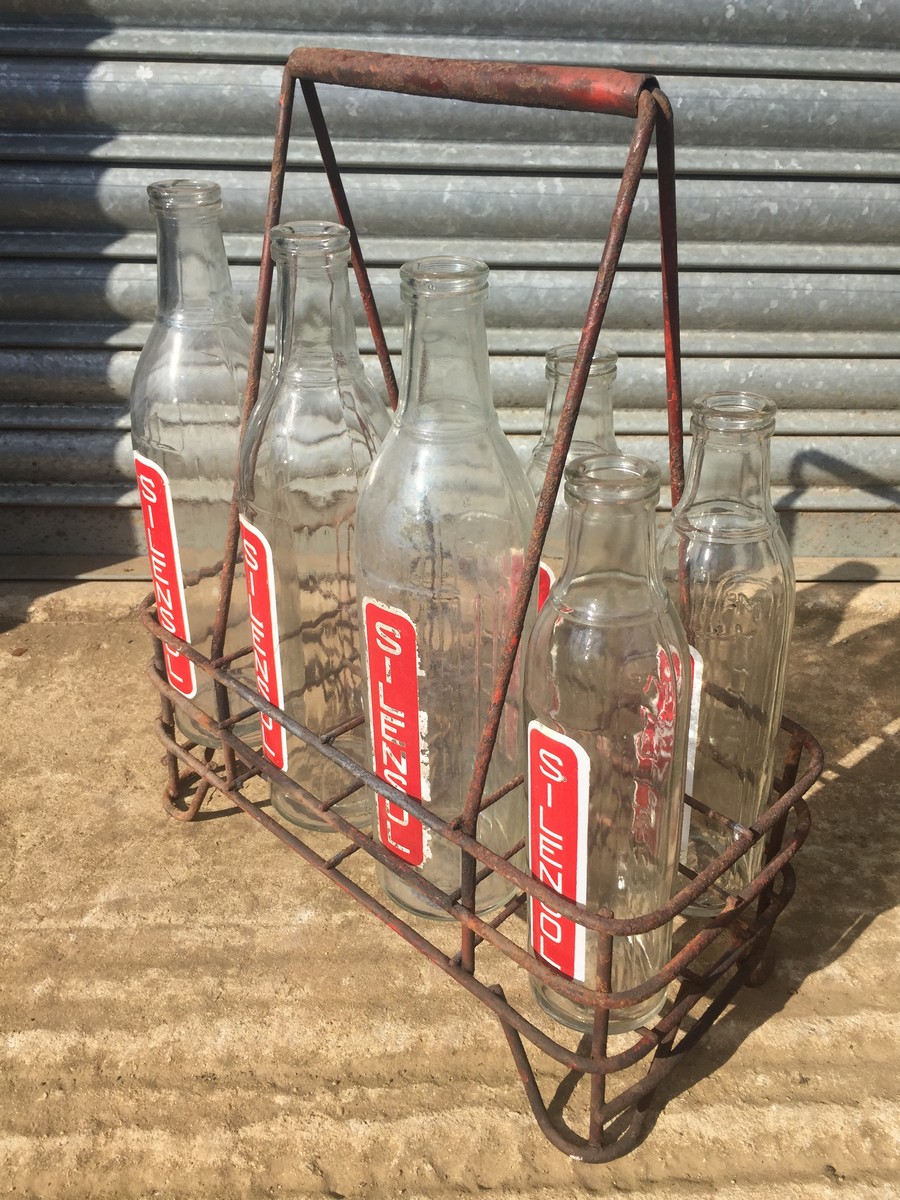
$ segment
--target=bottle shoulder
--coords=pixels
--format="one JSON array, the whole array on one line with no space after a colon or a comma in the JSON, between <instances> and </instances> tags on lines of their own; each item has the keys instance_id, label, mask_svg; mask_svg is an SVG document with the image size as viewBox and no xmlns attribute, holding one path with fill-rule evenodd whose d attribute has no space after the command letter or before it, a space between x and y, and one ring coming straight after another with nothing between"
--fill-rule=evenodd
<instances>
[{"instance_id":1,"label":"bottle shoulder","mask_svg":"<svg viewBox=\"0 0 900 1200\"><path fill-rule=\"evenodd\" d=\"M533 495L522 466L504 434L498 428L495 435L490 429L469 428L463 431L436 432L416 426L410 428L396 417L379 450L369 482L371 489L395 490L399 496L409 497L419 493L456 491L460 505L465 506L475 493L479 495L513 495L519 504L530 510L534 507Z\"/></svg>"},{"instance_id":2,"label":"bottle shoulder","mask_svg":"<svg viewBox=\"0 0 900 1200\"><path fill-rule=\"evenodd\" d=\"M794 590L793 558L789 544L776 518L775 524L768 524L753 532L724 536L703 531L699 533L692 527L671 519L660 535L658 546L658 559L661 576L668 587L687 570L692 582L709 584L725 581L738 586Z\"/></svg>"},{"instance_id":3,"label":"bottle shoulder","mask_svg":"<svg viewBox=\"0 0 900 1200\"><path fill-rule=\"evenodd\" d=\"M132 412L148 406L177 408L182 405L219 407L242 406L249 359L249 339L234 328L224 325L187 330L155 324L140 354L131 385ZM268 377L268 364L263 359L262 378Z\"/></svg>"},{"instance_id":4,"label":"bottle shoulder","mask_svg":"<svg viewBox=\"0 0 900 1200\"><path fill-rule=\"evenodd\" d=\"M582 627L599 629L656 626L680 630L680 623L665 587L642 577L628 576L621 572L608 571L600 575L567 580L563 578L554 584L538 618L539 623L553 629Z\"/></svg>"},{"instance_id":5,"label":"bottle shoulder","mask_svg":"<svg viewBox=\"0 0 900 1200\"><path fill-rule=\"evenodd\" d=\"M240 450L240 501L244 508L317 527L326 520L353 521L360 491L374 456L375 446L360 430L345 423L306 417L281 425L273 417L266 424L261 413L249 423Z\"/></svg>"},{"instance_id":6,"label":"bottle shoulder","mask_svg":"<svg viewBox=\"0 0 900 1200\"><path fill-rule=\"evenodd\" d=\"M775 510L770 506L745 505L735 500L702 501L695 504L681 503L674 509L664 532L664 538L678 537L704 541L736 542L761 541L784 536Z\"/></svg>"},{"instance_id":7,"label":"bottle shoulder","mask_svg":"<svg viewBox=\"0 0 900 1200\"><path fill-rule=\"evenodd\" d=\"M187 343L201 343L213 339L218 339L241 346L249 353L252 331L236 305L232 310L220 311L203 309L156 313L145 347L161 341L177 340Z\"/></svg>"},{"instance_id":8,"label":"bottle shoulder","mask_svg":"<svg viewBox=\"0 0 900 1200\"><path fill-rule=\"evenodd\" d=\"M655 694L651 681L674 678L681 695L690 651L683 628L672 606L663 602L642 613L587 620L583 613L576 616L548 599L538 616L526 650L524 683L526 700L533 713L549 715L580 727L593 723L587 714L594 713L600 723L615 719L614 714L646 703L646 696Z\"/></svg>"},{"instance_id":9,"label":"bottle shoulder","mask_svg":"<svg viewBox=\"0 0 900 1200\"><path fill-rule=\"evenodd\" d=\"M387 411L366 379L353 375L318 372L300 377L276 372L261 393L249 419L245 441L250 445L273 440L295 443L315 443L345 435L351 438L359 437L371 446L373 454L391 425Z\"/></svg>"}]
</instances>

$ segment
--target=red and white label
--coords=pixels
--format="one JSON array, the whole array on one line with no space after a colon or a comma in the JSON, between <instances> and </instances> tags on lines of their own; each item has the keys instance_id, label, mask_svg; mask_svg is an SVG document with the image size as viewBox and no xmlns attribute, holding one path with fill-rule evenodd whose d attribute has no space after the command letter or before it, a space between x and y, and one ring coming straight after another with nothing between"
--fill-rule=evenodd
<instances>
[{"instance_id":1,"label":"red and white label","mask_svg":"<svg viewBox=\"0 0 900 1200\"><path fill-rule=\"evenodd\" d=\"M691 679L691 692L689 726L686 760L685 792L693 797L694 776L698 741L700 708L703 674L703 659L699 652L691 645L690 649ZM692 809L685 804L682 821L681 840L681 853L683 858L688 844Z\"/></svg>"},{"instance_id":2,"label":"red and white label","mask_svg":"<svg viewBox=\"0 0 900 1200\"><path fill-rule=\"evenodd\" d=\"M159 622L163 628L186 642L190 642L190 633L169 481L165 473L152 461L135 451L134 458L149 559ZM195 666L181 653L163 643L163 649L168 680L171 686L189 699L197 693Z\"/></svg>"},{"instance_id":3,"label":"red and white label","mask_svg":"<svg viewBox=\"0 0 900 1200\"><path fill-rule=\"evenodd\" d=\"M246 584L247 588L252 641L258 692L272 704L283 709L284 702L272 550L267 540L257 528L241 517L240 521ZM282 771L287 769L287 744L286 731L274 719L260 712L263 750L267 758Z\"/></svg>"},{"instance_id":4,"label":"red and white label","mask_svg":"<svg viewBox=\"0 0 900 1200\"><path fill-rule=\"evenodd\" d=\"M426 744L426 719L419 707L419 666L415 625L402 612L365 597L363 604L364 650L366 659L374 757L373 771L382 779L420 801L428 800L427 763L423 763L423 748ZM411 866L421 867L429 855L429 834L420 821L384 797L378 796L378 818L380 841Z\"/></svg>"},{"instance_id":5,"label":"red and white label","mask_svg":"<svg viewBox=\"0 0 900 1200\"><path fill-rule=\"evenodd\" d=\"M556 579L555 574L551 568L542 561L539 566L538 587L538 612L542 608Z\"/></svg>"},{"instance_id":6,"label":"red and white label","mask_svg":"<svg viewBox=\"0 0 900 1200\"><path fill-rule=\"evenodd\" d=\"M563 897L581 903L585 903L587 886L587 833L590 777L590 760L584 748L564 735L533 721L528 726L529 867L533 877ZM585 928L536 898L529 897L530 945L536 956L572 979L583 981L585 977Z\"/></svg>"}]
</instances>

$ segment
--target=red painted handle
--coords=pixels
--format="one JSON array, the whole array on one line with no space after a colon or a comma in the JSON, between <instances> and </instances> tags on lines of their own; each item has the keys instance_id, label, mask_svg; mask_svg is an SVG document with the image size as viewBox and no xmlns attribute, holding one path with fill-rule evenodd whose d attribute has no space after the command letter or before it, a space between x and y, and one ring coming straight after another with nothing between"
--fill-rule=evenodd
<instances>
[{"instance_id":1,"label":"red painted handle","mask_svg":"<svg viewBox=\"0 0 900 1200\"><path fill-rule=\"evenodd\" d=\"M298 48L292 52L286 68L293 78L353 87L477 102L584 111L636 118L638 98L642 90L659 86L654 76L593 67L433 58L325 48Z\"/></svg>"}]
</instances>

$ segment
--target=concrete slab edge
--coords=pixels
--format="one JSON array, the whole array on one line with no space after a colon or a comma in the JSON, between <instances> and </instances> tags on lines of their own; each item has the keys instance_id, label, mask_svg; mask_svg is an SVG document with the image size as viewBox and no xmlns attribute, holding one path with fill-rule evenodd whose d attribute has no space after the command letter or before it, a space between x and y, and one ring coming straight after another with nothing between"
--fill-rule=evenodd
<instances>
[{"instance_id":1,"label":"concrete slab edge","mask_svg":"<svg viewBox=\"0 0 900 1200\"><path fill-rule=\"evenodd\" d=\"M0 583L0 623L8 625L34 622L69 621L97 623L131 618L149 589L146 581L79 581L68 583L53 581L9 582ZM900 582L864 582L818 581L798 583L797 595L798 613L807 610L821 610L843 614L851 604L854 611L881 615L886 619L900 612Z\"/></svg>"}]
</instances>

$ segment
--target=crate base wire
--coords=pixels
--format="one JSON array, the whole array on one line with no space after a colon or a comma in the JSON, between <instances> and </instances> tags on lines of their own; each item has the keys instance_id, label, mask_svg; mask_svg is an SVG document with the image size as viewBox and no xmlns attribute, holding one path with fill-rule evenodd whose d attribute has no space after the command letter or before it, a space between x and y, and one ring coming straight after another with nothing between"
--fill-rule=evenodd
<instances>
[{"instance_id":1,"label":"crate base wire","mask_svg":"<svg viewBox=\"0 0 900 1200\"><path fill-rule=\"evenodd\" d=\"M766 861L760 873L714 917L681 925L681 944L665 967L647 984L648 993L667 987L667 1005L652 1025L611 1039L568 1032L545 1018L518 978L550 972L524 946L522 913L528 897L541 887L520 871L523 886L501 910L482 917L462 903L458 892L449 895L420 879L417 873L332 808L341 795L320 802L234 733L232 726L252 709L276 716L289 732L350 771L347 782L384 791L384 783L340 751L340 732L321 738L276 709L223 666L219 666L159 626L152 595L143 602L140 618L155 640L156 654L148 674L161 696L162 711L156 731L165 750L168 778L162 803L181 820L194 820L212 790L243 812L459 984L497 1016L534 1117L548 1141L569 1156L588 1163L609 1162L631 1151L644 1137L658 1087L744 987L762 983L772 926L793 896L795 877L790 861L809 833L809 811L803 798L824 766L821 747L805 729L786 718L782 725L789 742L775 801L749 833L750 845L767 836ZM444 923L407 918L352 876L351 867L359 853L396 871L447 916ZM233 695L236 715L219 723L166 681L162 643L186 655ZM313 833L277 820L245 792L248 782L260 778L273 782L333 827L334 834ZM178 708L220 742L220 750L191 744L178 734L173 720ZM689 882L663 914L672 920L693 900L694 883ZM475 942L475 970L463 966L460 936L469 929ZM466 844L453 823L431 818L434 833ZM423 816L420 804L406 797L407 808ZM623 998L609 991L604 1002L613 1006ZM724 856L712 866L720 874L727 870ZM597 1007L598 1021L606 1021L609 1007ZM809 759L803 775L798 775L802 757ZM493 857L475 843L480 858ZM480 864L479 879L492 869ZM586 1090L589 1094L579 1105L578 1092Z\"/></svg>"},{"instance_id":2,"label":"crate base wire","mask_svg":"<svg viewBox=\"0 0 900 1200\"><path fill-rule=\"evenodd\" d=\"M787 718L781 724L789 743L774 800L758 820L746 829L685 796L685 802L731 830L732 846L698 875L684 869L685 884L666 906L642 917L621 921L609 910L592 911L553 892L518 866L524 842L501 857L476 841L477 817L484 808L524 784L522 775L485 797L485 782L543 545L650 142L655 134L660 215L662 304L672 499L676 503L684 486L672 108L653 77L592 68L437 59L315 48L294 50L285 67L280 95L243 425L258 394L272 275L268 235L280 216L294 95L299 82L340 221L350 229L352 262L391 403L396 405L397 385L344 187L316 90L317 83L473 102L562 109L632 118L634 127L569 386L520 577L464 809L451 821L442 820L413 798L379 779L341 750L341 735L363 721L359 715L339 728L318 733L299 724L245 683L231 668L253 649L223 654L238 548L237 484L231 510L210 656L205 656L159 625L152 595L141 605L141 619L155 642L150 678L160 694L159 737L165 749L165 809L176 820L194 821L211 793L216 791L421 953L497 1016L536 1122L554 1147L589 1164L613 1161L632 1150L644 1136L657 1087L741 991L764 980L771 929L794 893L792 858L809 832L809 812L803 797L823 769L823 751L811 734ZM460 851L460 885L452 894L439 890L369 834L344 819L335 805L362 786L380 794ZM674 921L759 841L765 840L765 864L740 893L718 892L725 905L717 915L681 926L670 962L641 986L618 994L611 989L614 939L635 936ZM321 802L239 737L235 728L255 711L275 720L291 735L344 770L348 786ZM598 940L596 979L580 985L531 955L525 945L523 911L531 897L595 933ZM446 920L406 919L355 877L374 861L398 876ZM173 688L166 678L164 645L174 649L215 680L215 718ZM592 1030L580 1037L547 1019L528 992L529 977L594 1011ZM249 782L266 780L331 829L324 835L278 822L244 791ZM625 1035L610 1035L610 1015L666 990L666 1004L652 1024ZM494 872L511 883L512 900L484 917L475 911L475 886ZM207 735L205 747L185 739L176 730L176 709Z\"/></svg>"}]
</instances>

